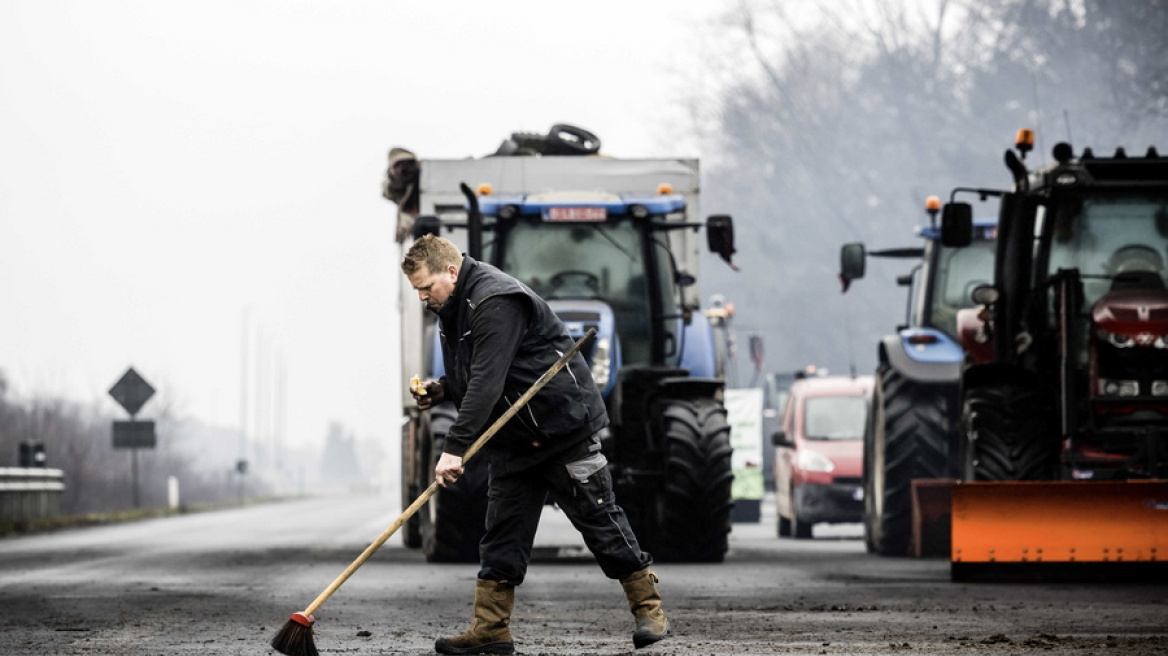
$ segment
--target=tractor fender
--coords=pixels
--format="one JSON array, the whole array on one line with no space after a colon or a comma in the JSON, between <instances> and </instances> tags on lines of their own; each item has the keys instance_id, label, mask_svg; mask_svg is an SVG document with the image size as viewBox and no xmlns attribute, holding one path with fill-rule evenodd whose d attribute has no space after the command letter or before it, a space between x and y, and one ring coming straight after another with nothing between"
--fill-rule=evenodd
<instances>
[{"instance_id":1,"label":"tractor fender","mask_svg":"<svg viewBox=\"0 0 1168 656\"><path fill-rule=\"evenodd\" d=\"M724 396L725 380L714 378L686 377L666 377L658 380L658 395L678 399L703 398L712 398L722 402Z\"/></svg>"},{"instance_id":2,"label":"tractor fender","mask_svg":"<svg viewBox=\"0 0 1168 656\"><path fill-rule=\"evenodd\" d=\"M960 346L943 332L930 328L909 328L899 333L883 337L879 349L879 358L882 363L886 363L904 377L917 382L932 383L955 382L960 379L964 353Z\"/></svg>"},{"instance_id":3,"label":"tractor fender","mask_svg":"<svg viewBox=\"0 0 1168 656\"><path fill-rule=\"evenodd\" d=\"M966 368L962 375L962 387L966 390L985 386L1022 385L1030 387L1038 387L1041 383L1039 377L1033 372L1014 365L999 363L974 364Z\"/></svg>"},{"instance_id":4,"label":"tractor fender","mask_svg":"<svg viewBox=\"0 0 1168 656\"><path fill-rule=\"evenodd\" d=\"M709 378L716 377L721 373L715 346L713 329L707 316L695 312L689 324L682 327L682 352L679 366L688 369L692 376Z\"/></svg>"}]
</instances>

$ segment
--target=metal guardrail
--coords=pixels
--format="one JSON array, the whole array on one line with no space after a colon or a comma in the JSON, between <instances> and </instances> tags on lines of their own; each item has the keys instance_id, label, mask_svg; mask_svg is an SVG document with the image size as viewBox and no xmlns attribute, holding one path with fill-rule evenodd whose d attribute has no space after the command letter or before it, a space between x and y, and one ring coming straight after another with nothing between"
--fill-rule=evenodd
<instances>
[{"instance_id":1,"label":"metal guardrail","mask_svg":"<svg viewBox=\"0 0 1168 656\"><path fill-rule=\"evenodd\" d=\"M44 468L22 468L0 467L0 523L18 522L52 517L59 514L61 492L65 491L64 470Z\"/></svg>"}]
</instances>

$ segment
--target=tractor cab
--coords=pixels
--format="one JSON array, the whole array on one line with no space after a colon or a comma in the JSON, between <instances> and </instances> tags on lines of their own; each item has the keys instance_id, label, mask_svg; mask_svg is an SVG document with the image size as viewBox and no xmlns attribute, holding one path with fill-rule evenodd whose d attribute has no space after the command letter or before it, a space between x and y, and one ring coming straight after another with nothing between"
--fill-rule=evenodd
<instances>
[{"instance_id":1,"label":"tractor cab","mask_svg":"<svg viewBox=\"0 0 1168 656\"><path fill-rule=\"evenodd\" d=\"M696 226L684 222L685 199L676 194L641 195L592 192L491 196L481 192L477 200L482 223L482 259L517 277L548 302L574 336L595 327L598 339L588 356L596 383L606 395L615 387L618 369L627 366L685 367L695 377L719 377L708 319L697 310L697 293L688 289L696 279L677 265L667 231ZM715 232L726 229L707 224L707 229Z\"/></svg>"}]
</instances>

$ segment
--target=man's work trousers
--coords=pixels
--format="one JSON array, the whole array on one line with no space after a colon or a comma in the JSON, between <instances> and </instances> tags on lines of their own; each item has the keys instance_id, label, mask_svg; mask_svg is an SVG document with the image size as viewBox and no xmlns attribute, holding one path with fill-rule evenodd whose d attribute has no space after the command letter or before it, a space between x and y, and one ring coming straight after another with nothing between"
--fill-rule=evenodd
<instances>
[{"instance_id":1,"label":"man's work trousers","mask_svg":"<svg viewBox=\"0 0 1168 656\"><path fill-rule=\"evenodd\" d=\"M524 580L542 511L549 493L580 533L606 576L612 579L622 579L653 564L651 555L641 550L624 512L616 503L610 473L596 441L585 441L581 445L524 470L497 475L495 466L491 470L485 535L480 545L481 569L477 578L510 582L516 586Z\"/></svg>"}]
</instances>

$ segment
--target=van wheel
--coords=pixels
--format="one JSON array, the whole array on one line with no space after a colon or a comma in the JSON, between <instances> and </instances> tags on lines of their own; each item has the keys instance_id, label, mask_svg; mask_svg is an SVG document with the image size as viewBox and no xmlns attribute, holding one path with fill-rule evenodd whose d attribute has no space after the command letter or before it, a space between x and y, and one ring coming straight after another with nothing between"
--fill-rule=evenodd
<instances>
[{"instance_id":1,"label":"van wheel","mask_svg":"<svg viewBox=\"0 0 1168 656\"><path fill-rule=\"evenodd\" d=\"M792 519L790 520L791 532L796 539L809 539L813 537L812 530L812 524L808 522L799 520L798 505L795 495L796 491L792 488L791 492L792 514Z\"/></svg>"},{"instance_id":2,"label":"van wheel","mask_svg":"<svg viewBox=\"0 0 1168 656\"><path fill-rule=\"evenodd\" d=\"M777 527L777 533L778 537L790 537L792 533L792 525L791 520L780 515L778 518Z\"/></svg>"}]
</instances>

